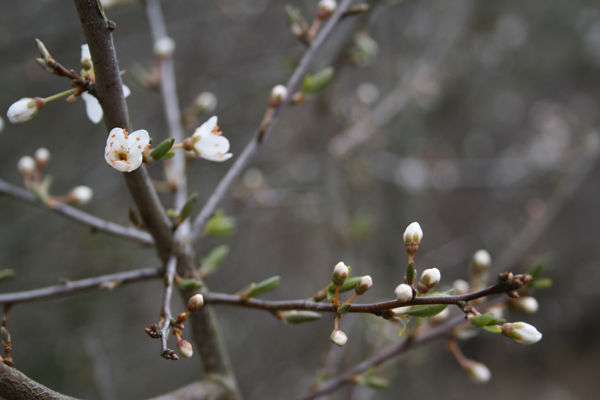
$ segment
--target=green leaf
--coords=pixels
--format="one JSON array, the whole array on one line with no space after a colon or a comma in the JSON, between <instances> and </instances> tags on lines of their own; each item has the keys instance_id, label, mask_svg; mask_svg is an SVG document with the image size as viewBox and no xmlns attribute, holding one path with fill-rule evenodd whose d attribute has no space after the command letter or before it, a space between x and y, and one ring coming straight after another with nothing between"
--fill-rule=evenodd
<instances>
[{"instance_id":1,"label":"green leaf","mask_svg":"<svg viewBox=\"0 0 600 400\"><path fill-rule=\"evenodd\" d=\"M502 329L497 325L488 325L490 326L485 326L482 328L490 332L495 333L501 333L502 331Z\"/></svg>"},{"instance_id":2,"label":"green leaf","mask_svg":"<svg viewBox=\"0 0 600 400\"><path fill-rule=\"evenodd\" d=\"M217 211L208 222L205 228L205 232L210 235L222 237L228 236L232 235L235 229L235 218L226 216L222 211Z\"/></svg>"},{"instance_id":3,"label":"green leaf","mask_svg":"<svg viewBox=\"0 0 600 400\"><path fill-rule=\"evenodd\" d=\"M353 290L358 283L362 277L363 276L360 276L356 277L352 277L347 279L344 284L340 286L340 293L347 292L345 291ZM335 294L335 290L336 286L332 283L331 283L328 289L328 299L332 299ZM332 297L329 297L330 292L332 295Z\"/></svg>"},{"instance_id":4,"label":"green leaf","mask_svg":"<svg viewBox=\"0 0 600 400\"><path fill-rule=\"evenodd\" d=\"M197 289L202 287L202 282L194 279L181 279L178 283L179 288L183 290L192 289Z\"/></svg>"},{"instance_id":5,"label":"green leaf","mask_svg":"<svg viewBox=\"0 0 600 400\"><path fill-rule=\"evenodd\" d=\"M412 261L408 263L406 272L406 276L407 282L409 285L414 283L415 281L417 272L414 263Z\"/></svg>"},{"instance_id":6,"label":"green leaf","mask_svg":"<svg viewBox=\"0 0 600 400\"><path fill-rule=\"evenodd\" d=\"M248 289L244 290L243 295L248 297L252 297L260 295L268 292L276 288L280 283L280 276L274 276L269 278L258 283L252 283Z\"/></svg>"},{"instance_id":7,"label":"green leaf","mask_svg":"<svg viewBox=\"0 0 600 400\"><path fill-rule=\"evenodd\" d=\"M221 265L228 255L230 251L230 247L227 245L220 245L211 250L207 256L203 260L200 268L200 272L201 276L205 277L213 274L218 271Z\"/></svg>"},{"instance_id":8,"label":"green leaf","mask_svg":"<svg viewBox=\"0 0 600 400\"><path fill-rule=\"evenodd\" d=\"M507 320L497 318L491 313L486 313L473 317L470 321L475 327L480 328L491 325L500 325L504 324Z\"/></svg>"},{"instance_id":9,"label":"green leaf","mask_svg":"<svg viewBox=\"0 0 600 400\"><path fill-rule=\"evenodd\" d=\"M179 214L179 217L182 221L189 216L194 206L197 199L197 194L193 193L182 208Z\"/></svg>"},{"instance_id":10,"label":"green leaf","mask_svg":"<svg viewBox=\"0 0 600 400\"><path fill-rule=\"evenodd\" d=\"M532 276L532 281L537 279L540 278L542 273L545 268L546 260L544 259L539 259L534 263L533 267L529 270L527 274Z\"/></svg>"},{"instance_id":11,"label":"green leaf","mask_svg":"<svg viewBox=\"0 0 600 400\"><path fill-rule=\"evenodd\" d=\"M446 304L438 304L434 305L420 305L412 306L411 310L405 314L415 317L421 317L421 318L434 316L440 313L446 309L448 305Z\"/></svg>"},{"instance_id":12,"label":"green leaf","mask_svg":"<svg viewBox=\"0 0 600 400\"><path fill-rule=\"evenodd\" d=\"M11 269L5 269L0 271L0 283L4 284L7 281L11 279L15 276L15 270Z\"/></svg>"},{"instance_id":13,"label":"green leaf","mask_svg":"<svg viewBox=\"0 0 600 400\"><path fill-rule=\"evenodd\" d=\"M376 389L383 389L387 388L392 384L389 380L382 377L376 376L371 376L363 380L365 386L367 386Z\"/></svg>"},{"instance_id":14,"label":"green leaf","mask_svg":"<svg viewBox=\"0 0 600 400\"><path fill-rule=\"evenodd\" d=\"M538 278L530 283L532 288L540 289L544 289L549 288L553 285L553 280L550 278Z\"/></svg>"},{"instance_id":15,"label":"green leaf","mask_svg":"<svg viewBox=\"0 0 600 400\"><path fill-rule=\"evenodd\" d=\"M348 313L350 311L351 305L350 303L346 304L345 304L339 307L337 311L338 311L338 313L343 315Z\"/></svg>"},{"instance_id":16,"label":"green leaf","mask_svg":"<svg viewBox=\"0 0 600 400\"><path fill-rule=\"evenodd\" d=\"M329 83L333 77L334 73L334 67L327 67L313 75L306 75L303 84L303 89L302 89L305 93L314 94L324 89Z\"/></svg>"},{"instance_id":17,"label":"green leaf","mask_svg":"<svg viewBox=\"0 0 600 400\"><path fill-rule=\"evenodd\" d=\"M167 152L165 155L158 159L161 160L166 160L171 158L175 156L175 153L173 152Z\"/></svg>"},{"instance_id":18,"label":"green leaf","mask_svg":"<svg viewBox=\"0 0 600 400\"><path fill-rule=\"evenodd\" d=\"M174 143L175 139L174 138L170 138L165 140L158 145L155 149L154 148L150 154L150 155L153 159L158 160L162 159L162 157L166 155L172 147Z\"/></svg>"},{"instance_id":19,"label":"green leaf","mask_svg":"<svg viewBox=\"0 0 600 400\"><path fill-rule=\"evenodd\" d=\"M290 311L285 313L284 320L289 323L296 324L302 324L314 321L321 319L322 315L316 312L308 311L297 311L293 310L295 311Z\"/></svg>"}]
</instances>

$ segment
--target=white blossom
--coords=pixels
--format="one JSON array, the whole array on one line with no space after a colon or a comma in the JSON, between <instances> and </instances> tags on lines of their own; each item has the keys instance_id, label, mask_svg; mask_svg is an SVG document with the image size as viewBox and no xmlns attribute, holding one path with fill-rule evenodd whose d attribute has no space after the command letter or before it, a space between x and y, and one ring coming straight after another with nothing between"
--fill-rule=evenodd
<instances>
[{"instance_id":1,"label":"white blossom","mask_svg":"<svg viewBox=\"0 0 600 400\"><path fill-rule=\"evenodd\" d=\"M143 152L149 148L149 133L145 130L139 130L130 134L122 128L113 128L109 134L105 150L105 158L108 164L119 171L126 172L130 172L138 168L141 164L143 160Z\"/></svg>"},{"instance_id":2,"label":"white blossom","mask_svg":"<svg viewBox=\"0 0 600 400\"><path fill-rule=\"evenodd\" d=\"M103 110L97 98L87 92L83 92L80 97L84 100L86 107L86 113L91 122L98 124L102 120L103 116ZM131 92L129 88L125 85L123 85L123 92L125 99L129 96Z\"/></svg>"},{"instance_id":3,"label":"white blossom","mask_svg":"<svg viewBox=\"0 0 600 400\"><path fill-rule=\"evenodd\" d=\"M7 116L10 122L14 124L18 123L22 123L27 121L34 117L37 113L44 105L43 100L39 98L23 98L10 106L7 112Z\"/></svg>"},{"instance_id":4,"label":"white blossom","mask_svg":"<svg viewBox=\"0 0 600 400\"><path fill-rule=\"evenodd\" d=\"M412 299L413 295L413 290L410 285L405 284L401 284L395 289L394 293L396 297L396 298L402 302L406 302Z\"/></svg>"},{"instance_id":5,"label":"white blossom","mask_svg":"<svg viewBox=\"0 0 600 400\"><path fill-rule=\"evenodd\" d=\"M473 256L473 260L474 264L477 269L482 270L489 268L489 267L491 263L491 257L488 251L487 251L483 249L476 252L475 252Z\"/></svg>"},{"instance_id":6,"label":"white blossom","mask_svg":"<svg viewBox=\"0 0 600 400\"><path fill-rule=\"evenodd\" d=\"M542 334L533 326L529 324L522 322L517 322L515 323L507 323L501 326L502 334L510 338L517 343L525 345L528 344L532 344L537 342L542 339Z\"/></svg>"},{"instance_id":7,"label":"white blossom","mask_svg":"<svg viewBox=\"0 0 600 400\"><path fill-rule=\"evenodd\" d=\"M213 116L198 128L197 128L192 136L194 150L203 158L211 161L222 162L232 157L232 153L228 153L230 145L228 140L222 136L222 132L218 131L217 121L217 117Z\"/></svg>"}]
</instances>

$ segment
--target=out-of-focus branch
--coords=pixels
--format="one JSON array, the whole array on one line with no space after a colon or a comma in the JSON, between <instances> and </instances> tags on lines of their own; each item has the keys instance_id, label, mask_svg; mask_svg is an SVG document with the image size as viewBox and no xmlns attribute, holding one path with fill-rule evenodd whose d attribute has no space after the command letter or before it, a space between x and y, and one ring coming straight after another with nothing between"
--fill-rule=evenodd
<instances>
[{"instance_id":1,"label":"out-of-focus branch","mask_svg":"<svg viewBox=\"0 0 600 400\"><path fill-rule=\"evenodd\" d=\"M68 281L63 284L49 287L32 290L10 293L0 294L0 304L4 304L13 305L19 303L29 302L43 300L70 295L83 291L91 289L109 289L126 284L160 277L163 273L163 268L147 268L143 269L111 274L90 278L72 281Z\"/></svg>"},{"instance_id":2,"label":"out-of-focus branch","mask_svg":"<svg viewBox=\"0 0 600 400\"><path fill-rule=\"evenodd\" d=\"M28 377L19 371L0 362L0 396L5 399L18 400L44 399L51 400L75 400L74 398L57 393L33 380Z\"/></svg>"},{"instance_id":3,"label":"out-of-focus branch","mask_svg":"<svg viewBox=\"0 0 600 400\"><path fill-rule=\"evenodd\" d=\"M161 317L163 319L161 328L161 355L166 358L171 359L170 351L167 346L169 331L172 317L170 304L171 302L173 286L173 281L176 269L177 259L173 256L171 256L168 261L165 270L165 286L163 298L163 303Z\"/></svg>"},{"instance_id":4,"label":"out-of-focus branch","mask_svg":"<svg viewBox=\"0 0 600 400\"><path fill-rule=\"evenodd\" d=\"M411 349L432 341L434 339L443 337L454 327L465 321L464 316L460 316L427 331L414 338L409 338L371 358L361 363L354 368L337 377L322 383L316 387L313 391L297 398L296 400L310 400L331 392L346 384L351 384L356 382L356 378L366 371L371 367L378 366L400 355Z\"/></svg>"},{"instance_id":5,"label":"out-of-focus branch","mask_svg":"<svg viewBox=\"0 0 600 400\"><path fill-rule=\"evenodd\" d=\"M174 138L176 143L181 143L183 140L183 130L181 120L181 112L177 95L176 86L176 82L173 59L170 55L169 57L159 57L158 62L160 67L161 81L160 87L163 100L163 104L168 126L170 136ZM175 177L176 181L175 202L175 209L180 210L187 200L187 181L185 178L185 154L178 151L168 167L172 169L167 178ZM146 9L153 38L155 43L168 36L164 19L159 0L146 0ZM189 222L181 225L178 230L189 230Z\"/></svg>"},{"instance_id":6,"label":"out-of-focus branch","mask_svg":"<svg viewBox=\"0 0 600 400\"><path fill-rule=\"evenodd\" d=\"M233 165L222 179L193 223L191 232L189 236L189 240L192 244L200 237L209 219L231 185L247 165L262 143L260 129L238 157ZM336 10L325 24L307 50L296 69L286 84L287 89L290 94L295 93L300 86L308 67L319 49L325 41L341 17L351 4L353 0L343 0ZM274 109L271 123L264 133L266 136L275 124L281 112L286 108L290 101L289 98L278 107Z\"/></svg>"},{"instance_id":7,"label":"out-of-focus branch","mask_svg":"<svg viewBox=\"0 0 600 400\"><path fill-rule=\"evenodd\" d=\"M116 127L130 130L127 105L122 91L122 83L113 41L112 34L115 24L107 20L103 13L97 0L74 0L79 15L82 28L90 49L96 76L96 94L104 112L105 123L108 131ZM140 168L128 173L121 173L124 177L141 216L148 230L153 237L160 257L165 263L172 250L173 241L170 223L143 164Z\"/></svg>"},{"instance_id":8,"label":"out-of-focus branch","mask_svg":"<svg viewBox=\"0 0 600 400\"><path fill-rule=\"evenodd\" d=\"M220 304L233 305L270 311L285 310L306 310L328 312L335 312L336 310L332 304L305 300L279 301L260 300L252 298L246 299L238 295L234 295L212 292L204 294L205 303L212 304ZM485 289L475 292L462 295L450 296L439 296L417 297L410 301L406 302L395 300L371 304L353 304L348 312L380 314L383 311L399 307L419 305L450 304L457 304L470 301L492 295L510 291L512 288L504 288L500 285L494 285Z\"/></svg>"},{"instance_id":9,"label":"out-of-focus branch","mask_svg":"<svg viewBox=\"0 0 600 400\"><path fill-rule=\"evenodd\" d=\"M92 229L136 241L149 246L154 245L154 241L151 235L147 233L131 227L124 226L108 221L102 219L65 204L57 203L50 208L42 203L30 192L26 190L12 185L0 179L0 193L28 203L40 208L45 209L66 217L72 220L91 227Z\"/></svg>"}]
</instances>

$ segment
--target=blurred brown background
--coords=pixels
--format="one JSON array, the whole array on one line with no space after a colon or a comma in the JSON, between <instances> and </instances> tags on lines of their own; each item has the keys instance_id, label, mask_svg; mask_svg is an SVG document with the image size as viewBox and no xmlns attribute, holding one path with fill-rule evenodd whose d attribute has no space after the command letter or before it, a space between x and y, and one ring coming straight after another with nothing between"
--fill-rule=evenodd
<instances>
[{"instance_id":1,"label":"blurred brown background","mask_svg":"<svg viewBox=\"0 0 600 400\"><path fill-rule=\"evenodd\" d=\"M311 72L332 64L338 70L330 87L304 104L287 110L246 174L222 206L237 222L236 235L225 239L204 238L197 251L201 255L226 242L232 250L220 273L208 279L211 290L234 293L248 283L280 274L282 286L263 297L271 299L307 298L328 282L333 265L343 259L358 275L371 274L376 285L359 300L363 303L390 299L407 265L401 236L408 223L419 220L425 236L416 259L417 269L439 267L445 288L455 279L468 277L471 254L483 247L494 257L493 274L505 269L524 273L535 259L544 255L554 287L536 293L541 309L536 315L508 314L508 320L532 322L545 336L540 343L524 347L486 331L460 346L468 356L485 363L494 376L488 385L473 385L439 340L407 355L380 371L393 382L389 389L344 388L330 398L375 399L419 398L474 399L520 398L565 400L594 398L598 387L600 277L598 239L600 219L597 159L600 143L597 131L600 114L600 4L591 0L517 1L377 1L368 16L345 19L314 62ZM156 322L162 299L160 281L130 285L110 292L92 292L58 300L14 306L10 316L14 359L19 370L55 390L80 398L100 399L97 385L112 385L119 399L141 399L167 392L195 379L201 373L198 359L167 362L159 356L159 345L147 337L142 328ZM286 29L284 2L264 0L221 0L210 2L180 0L163 2L169 33L178 42L175 56L180 104L186 108L201 91L212 91L219 99L215 113L234 154L239 154L262 119L270 87L286 81L304 48ZM340 321L350 340L343 349L332 348L328 336L334 324L330 314L318 322L300 326L283 325L266 312L218 306L220 318L243 394L248 399L290 399L306 391L328 358L328 367L342 372L377 351L378 346L399 340L387 322L372 316L349 315ZM90 230L52 214L0 195L0 267L16 269L18 275L0 290L10 292L57 284L59 277L75 279L157 265L155 252ZM50 149L54 194L63 194L78 184L92 186L96 197L82 209L107 219L128 225L127 210L133 204L121 177L104 162L105 126L89 123L83 102L52 101L29 123L6 126L0 136L0 178L20 186L17 159L42 147ZM46 97L69 88L66 80L48 75L36 63L35 37L41 39L58 62L77 71L83 37L72 1L0 0L0 109L5 110L20 97ZM118 24L113 36L126 83L133 91L128 100L133 127L148 130L155 141L167 138L160 93L143 89L133 77L137 64L152 67L152 43L143 4L136 3L107 10L107 16ZM203 203L231 163L198 162L189 170L190 187ZM290 1L311 20L317 1ZM160 163L148 168L155 179L163 179ZM184 309L178 297L173 311ZM94 374L110 376L96 381Z\"/></svg>"}]
</instances>

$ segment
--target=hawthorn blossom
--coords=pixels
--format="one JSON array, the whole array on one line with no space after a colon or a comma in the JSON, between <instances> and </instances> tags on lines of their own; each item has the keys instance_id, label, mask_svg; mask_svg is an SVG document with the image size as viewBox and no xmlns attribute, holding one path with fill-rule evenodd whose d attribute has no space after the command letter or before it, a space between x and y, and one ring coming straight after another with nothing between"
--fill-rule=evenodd
<instances>
[{"instance_id":1,"label":"hawthorn blossom","mask_svg":"<svg viewBox=\"0 0 600 400\"><path fill-rule=\"evenodd\" d=\"M94 124L98 124L103 119L103 110L97 98L89 93L84 91L80 96L84 100L86 107L86 112L88 117ZM91 65L88 74L93 82L95 79L95 75L93 71L93 66L91 61L91 57L88 44L83 44L81 52L81 62L82 66ZM129 88L125 85L123 85L123 94L126 99L129 96L131 92Z\"/></svg>"},{"instance_id":2,"label":"hawthorn blossom","mask_svg":"<svg viewBox=\"0 0 600 400\"><path fill-rule=\"evenodd\" d=\"M125 130L121 128L113 128L109 134L105 150L105 159L110 166L122 172L130 172L138 168L141 164L143 160L143 152L149 149L149 145L150 139L147 130L139 130L130 134Z\"/></svg>"},{"instance_id":3,"label":"hawthorn blossom","mask_svg":"<svg viewBox=\"0 0 600 400\"><path fill-rule=\"evenodd\" d=\"M228 153L230 145L228 140L224 137L222 135L217 125L217 117L213 116L198 128L197 128L192 136L193 150L201 157L211 161L222 162L232 157L232 153Z\"/></svg>"}]
</instances>

